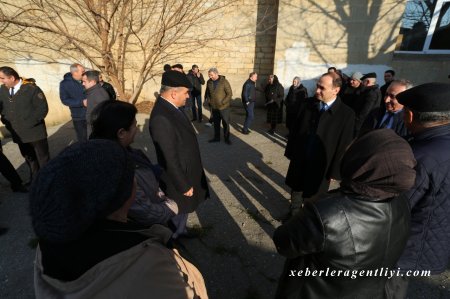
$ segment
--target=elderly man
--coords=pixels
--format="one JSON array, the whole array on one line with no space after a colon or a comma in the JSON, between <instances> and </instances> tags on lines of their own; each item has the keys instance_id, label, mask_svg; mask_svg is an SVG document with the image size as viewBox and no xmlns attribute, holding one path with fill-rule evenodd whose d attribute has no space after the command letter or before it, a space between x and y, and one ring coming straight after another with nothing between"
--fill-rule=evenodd
<instances>
[{"instance_id":1,"label":"elderly man","mask_svg":"<svg viewBox=\"0 0 450 299\"><path fill-rule=\"evenodd\" d=\"M362 73L358 72L354 72L350 78L349 79L349 83L347 87L342 96L342 101L348 106L354 110L354 106L356 101L360 94L363 88L363 86L361 82L361 78L363 77Z\"/></svg>"},{"instance_id":2,"label":"elderly man","mask_svg":"<svg viewBox=\"0 0 450 299\"><path fill-rule=\"evenodd\" d=\"M407 194L411 211L411 227L410 236L405 249L397 264L401 271L416 270L428 270L432 275L441 273L446 270L450 260L450 224L449 220L450 210L450 118L450 84L440 83L428 83L411 88L401 93L396 96L399 102L405 106L405 124L412 134L413 138L410 143L417 161L415 185ZM396 296L387 298L406 298L408 283L408 278L404 276L395 276L388 282L387 287L389 293Z\"/></svg>"},{"instance_id":3,"label":"elderly man","mask_svg":"<svg viewBox=\"0 0 450 299\"><path fill-rule=\"evenodd\" d=\"M406 137L409 133L403 121L404 115L404 106L398 102L396 96L400 93L412 87L412 82L402 79L401 80L393 80L387 90L383 103L384 103L384 107L380 108L380 107L374 109L368 116L362 126L360 131L360 135L374 129L387 128L394 130L399 136Z\"/></svg>"},{"instance_id":4,"label":"elderly man","mask_svg":"<svg viewBox=\"0 0 450 299\"><path fill-rule=\"evenodd\" d=\"M293 129L290 134L286 148L285 155L290 161L285 183L292 189L291 202L291 212L294 213L302 207L303 200L328 191L330 179L340 179L340 161L347 147L353 139L354 112L339 99L338 94L342 83L340 77L335 74L326 73L319 78L314 98L310 98L301 106Z\"/></svg>"},{"instance_id":5,"label":"elderly man","mask_svg":"<svg viewBox=\"0 0 450 299\"><path fill-rule=\"evenodd\" d=\"M358 135L363 123L370 112L374 109L380 106L381 98L381 93L376 82L377 77L376 73L368 73L361 78L362 83L364 87L356 100L354 104L355 118L355 136L359 136Z\"/></svg>"},{"instance_id":6,"label":"elderly man","mask_svg":"<svg viewBox=\"0 0 450 299\"><path fill-rule=\"evenodd\" d=\"M161 188L169 198L173 199L177 203L180 212L173 221L177 229L172 237L177 238L187 234L186 226L187 218L187 213L193 212L202 201L209 197L209 190L201 160L200 152L195 132L191 123L186 116L179 108L184 106L186 101L189 97L189 91L191 84L185 74L173 70L163 73L160 94L152 111L149 122L149 130L155 147L158 162L164 170L160 180Z\"/></svg>"},{"instance_id":7,"label":"elderly man","mask_svg":"<svg viewBox=\"0 0 450 299\"><path fill-rule=\"evenodd\" d=\"M229 108L232 96L232 90L230 84L225 76L219 75L217 68L212 68L208 70L209 81L208 79L205 95L205 100L209 102L211 106L214 125L214 138L208 141L211 142L220 142L220 124L222 121L225 143L231 145L229 124L230 120L230 110Z\"/></svg>"},{"instance_id":8,"label":"elderly man","mask_svg":"<svg viewBox=\"0 0 450 299\"><path fill-rule=\"evenodd\" d=\"M41 89L32 82L22 79L15 70L6 66L0 67L0 82L3 83L0 90L0 109L1 119L5 126L11 134L14 142L17 143L21 153L30 168L31 176L33 178L40 168L44 166L50 158L46 127L44 120L48 112L48 106L46 98Z\"/></svg>"},{"instance_id":9,"label":"elderly man","mask_svg":"<svg viewBox=\"0 0 450 299\"><path fill-rule=\"evenodd\" d=\"M100 81L100 72L94 70L90 70L83 73L82 78L82 83L85 88L86 100L83 101L83 104L86 108L87 131L88 137L92 131L91 126L91 114L95 107L102 102L110 100L110 96L106 90L101 86Z\"/></svg>"},{"instance_id":10,"label":"elderly man","mask_svg":"<svg viewBox=\"0 0 450 299\"><path fill-rule=\"evenodd\" d=\"M63 80L60 83L60 98L63 104L69 107L71 114L73 122L74 127L78 141L87 141L87 135L86 108L83 103L86 98L83 87L81 82L82 78L82 75L85 71L84 67L81 64L75 63L70 66L70 73L66 73Z\"/></svg>"}]
</instances>

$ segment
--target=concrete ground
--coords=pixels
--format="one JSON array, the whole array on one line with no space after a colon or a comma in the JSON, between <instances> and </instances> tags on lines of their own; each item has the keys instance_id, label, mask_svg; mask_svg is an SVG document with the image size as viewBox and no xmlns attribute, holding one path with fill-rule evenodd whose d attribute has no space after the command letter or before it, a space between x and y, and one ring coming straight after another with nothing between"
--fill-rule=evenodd
<instances>
[{"instance_id":1,"label":"concrete ground","mask_svg":"<svg viewBox=\"0 0 450 299\"><path fill-rule=\"evenodd\" d=\"M264 110L256 110L256 119L251 135L244 135L239 132L244 119L244 114L241 108L233 108L232 121L232 146L227 145L223 142L211 144L207 142L213 136L213 129L199 123L195 123L204 166L209 180L212 195L210 200L201 205L197 212L190 215L188 224L193 232L200 236L196 239L186 239L181 241L182 251L203 273L211 299L260 299L273 298L284 259L277 254L270 237L281 223L279 219L287 213L289 192L283 181L289 163L284 155L286 129L280 125L275 136L267 135ZM12 193L6 180L0 176L0 227L9 227L9 231L0 237L0 298L34 298L33 285L33 266L35 239L28 213L28 199L26 194ZM450 269L441 275L430 278L413 278L409 291L409 298L450 298ZM49 128L49 143L53 157L66 146L73 142L75 137L72 124L67 123L56 127ZM138 118L140 131L136 137L134 146L143 150L156 162L153 145L148 133L148 116L140 114ZM16 145L9 139L3 140L5 154L14 164L22 178L27 178L28 172Z\"/></svg>"}]
</instances>

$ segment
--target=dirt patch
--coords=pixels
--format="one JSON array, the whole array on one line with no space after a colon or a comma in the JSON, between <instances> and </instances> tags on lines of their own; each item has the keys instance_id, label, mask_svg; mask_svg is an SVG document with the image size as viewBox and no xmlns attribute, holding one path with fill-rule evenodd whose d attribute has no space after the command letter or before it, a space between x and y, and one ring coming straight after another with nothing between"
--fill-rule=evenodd
<instances>
[{"instance_id":1,"label":"dirt patch","mask_svg":"<svg viewBox=\"0 0 450 299\"><path fill-rule=\"evenodd\" d=\"M143 101L136 104L136 107L138 111L138 113L150 114L151 111L154 105L154 102L150 101Z\"/></svg>"}]
</instances>

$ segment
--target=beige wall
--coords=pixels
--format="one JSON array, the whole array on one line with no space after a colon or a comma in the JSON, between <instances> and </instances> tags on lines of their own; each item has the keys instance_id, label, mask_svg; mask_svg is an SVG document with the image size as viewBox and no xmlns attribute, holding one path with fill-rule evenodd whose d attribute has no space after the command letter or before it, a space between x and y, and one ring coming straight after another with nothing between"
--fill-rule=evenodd
<instances>
[{"instance_id":1,"label":"beige wall","mask_svg":"<svg viewBox=\"0 0 450 299\"><path fill-rule=\"evenodd\" d=\"M215 41L203 46L192 43L192 51L182 57L164 62L169 64L182 63L187 73L193 63L198 65L207 80L207 70L211 67L217 67L220 73L226 76L232 86L234 97L240 97L242 85L247 78L249 73L255 70L267 75L272 72L276 33L276 18L278 11L275 0L262 1L258 0L241 0L231 6L225 8L215 22L206 24L198 30L229 34L237 37L232 39ZM49 64L42 64L36 61L19 59L12 53L0 52L0 59L9 61L5 64L16 69L22 77L34 77L38 84L43 90L48 100L50 110L45 122L50 125L71 120L69 109L61 104L59 97L59 83L73 61L62 57L52 56L59 63ZM161 77L156 77L145 84L139 100L155 100L155 94L159 89ZM136 75L130 72L127 77L128 82L136 81ZM93 66L82 60L78 62L89 68ZM126 92L132 93L131 86ZM131 59L139 60L139 56ZM188 33L195 35L195 31ZM156 67L162 69L162 65Z\"/></svg>"},{"instance_id":2,"label":"beige wall","mask_svg":"<svg viewBox=\"0 0 450 299\"><path fill-rule=\"evenodd\" d=\"M286 88L290 85L293 77L299 75L312 93L316 78L327 70L328 66L335 66L348 74L358 71L363 73L375 71L383 84L382 76L385 70L392 67L392 51L394 50L396 37L400 26L400 19L404 9L405 1L382 1L378 5L376 1L340 1L338 7L333 0L306 1L298 0L292 1L280 0L279 16L275 57L275 71Z\"/></svg>"},{"instance_id":3,"label":"beige wall","mask_svg":"<svg viewBox=\"0 0 450 299\"><path fill-rule=\"evenodd\" d=\"M416 55L394 54L395 46L401 24L401 20L405 7L406 1L395 1L391 0L377 1L362 1L356 0L340 1L338 6L331 0L308 1L298 0L291 1L281 0L279 8L277 40L274 70L286 88L290 85L293 77L298 75L304 80L304 84L313 92L316 78L326 71L329 66L335 66L349 75L358 70L363 73L376 72L378 76L378 81L380 85L384 84L383 77L384 71L391 68L397 71L397 77L407 78L418 84L433 81L448 82L450 55Z\"/></svg>"}]
</instances>

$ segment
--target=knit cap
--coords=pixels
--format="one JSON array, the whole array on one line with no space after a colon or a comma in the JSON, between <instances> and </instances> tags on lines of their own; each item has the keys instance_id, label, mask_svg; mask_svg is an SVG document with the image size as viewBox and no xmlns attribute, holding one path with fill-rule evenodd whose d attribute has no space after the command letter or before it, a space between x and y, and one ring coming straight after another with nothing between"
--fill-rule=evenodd
<instances>
[{"instance_id":1,"label":"knit cap","mask_svg":"<svg viewBox=\"0 0 450 299\"><path fill-rule=\"evenodd\" d=\"M40 170L31 188L30 195L30 209L33 227L38 237L53 242L69 242L77 239L93 224L95 220L104 218L121 207L127 199L131 196L134 178L134 165L126 150L115 141L97 139L71 145L50 161Z\"/></svg>"}]
</instances>

